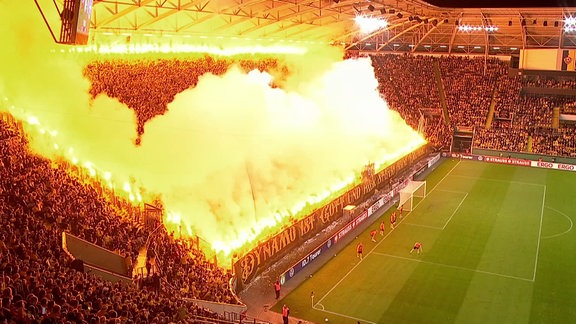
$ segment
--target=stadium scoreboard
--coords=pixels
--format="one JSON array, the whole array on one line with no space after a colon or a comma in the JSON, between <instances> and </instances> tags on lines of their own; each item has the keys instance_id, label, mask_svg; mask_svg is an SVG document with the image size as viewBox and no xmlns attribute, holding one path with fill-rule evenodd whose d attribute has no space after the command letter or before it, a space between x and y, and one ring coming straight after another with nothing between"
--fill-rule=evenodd
<instances>
[{"instance_id":1,"label":"stadium scoreboard","mask_svg":"<svg viewBox=\"0 0 576 324\"><path fill-rule=\"evenodd\" d=\"M86 45L88 42L91 16L93 4L93 0L64 0L64 7L61 13L61 23L62 21L60 36L60 43L75 45Z\"/></svg>"}]
</instances>

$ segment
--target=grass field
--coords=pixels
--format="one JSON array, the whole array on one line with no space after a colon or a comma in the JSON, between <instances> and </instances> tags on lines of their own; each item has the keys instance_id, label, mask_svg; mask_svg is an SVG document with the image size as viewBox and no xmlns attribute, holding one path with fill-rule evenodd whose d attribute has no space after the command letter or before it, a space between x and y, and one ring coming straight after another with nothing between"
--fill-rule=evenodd
<instances>
[{"instance_id":1,"label":"grass field","mask_svg":"<svg viewBox=\"0 0 576 324\"><path fill-rule=\"evenodd\" d=\"M385 236L378 235L376 243L370 241L368 230L363 233L315 274L273 307L277 312L283 303L289 305L292 316L321 324L326 317L331 323L464 323L576 323L576 229L572 229L576 212L576 173L457 160L445 160L427 179L427 196L417 202L413 211L405 215L394 230L387 228ZM409 253L415 240L423 243L423 254ZM356 256L355 249L360 240L364 245L364 258L361 262ZM380 216L387 221L391 210ZM379 219L370 229L378 227Z\"/></svg>"}]
</instances>

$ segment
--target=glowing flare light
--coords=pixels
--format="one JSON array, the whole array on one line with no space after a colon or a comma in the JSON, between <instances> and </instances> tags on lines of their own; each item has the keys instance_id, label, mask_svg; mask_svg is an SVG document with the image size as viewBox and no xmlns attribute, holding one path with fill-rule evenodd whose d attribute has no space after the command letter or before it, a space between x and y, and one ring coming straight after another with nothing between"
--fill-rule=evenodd
<instances>
[{"instance_id":1,"label":"glowing flare light","mask_svg":"<svg viewBox=\"0 0 576 324\"><path fill-rule=\"evenodd\" d=\"M252 46L240 46L232 48L221 48L214 46L207 45L179 44L175 45L169 44L160 45L156 44L137 44L133 45L125 44L113 44L109 45L105 45L81 47L74 47L69 50L70 52L104 54L134 54L157 53L169 53L174 54L183 53L207 53L220 56L232 56L244 54L283 54L302 55L307 52L307 48L302 46L274 45L260 46L262 45Z\"/></svg>"},{"instance_id":2,"label":"glowing flare light","mask_svg":"<svg viewBox=\"0 0 576 324\"><path fill-rule=\"evenodd\" d=\"M355 22L358 26L362 34L366 34L371 33L379 29L386 28L388 25L388 21L384 19L375 17L371 17L359 15L354 18Z\"/></svg>"},{"instance_id":3,"label":"glowing flare light","mask_svg":"<svg viewBox=\"0 0 576 324\"><path fill-rule=\"evenodd\" d=\"M369 58L342 61L341 47L314 48L303 55L280 56L290 73L271 84L268 75L249 75L233 67L220 76L207 73L199 76L194 86L177 94L162 115L157 115L146 123L140 146L134 145L138 120L135 113L112 92L91 97L89 81L83 77L84 68L91 55L70 55L68 47L57 47L46 37L44 25L30 1L12 1L9 10L0 10L0 42L3 46L0 56L0 94L25 111L15 108L9 111L24 124L33 151L70 167L70 172L78 172L91 183L104 184L104 188L134 204L141 200L160 199L166 212L166 223L183 236L193 236L197 242L207 242L205 251L216 251L220 256L229 258L231 253L250 250L282 228L304 217L358 183L361 171L368 162L382 168L424 144L425 140L405 123L397 112L390 110L378 91L378 81ZM165 84L179 81L178 74L164 81L153 83L145 77L137 78L133 90L150 89L141 99L147 101L147 95L156 96ZM381 29L387 23L380 21L376 25ZM94 55L100 60L113 57ZM132 108L146 104L137 101ZM140 58L126 54L128 60Z\"/></svg>"},{"instance_id":4,"label":"glowing flare light","mask_svg":"<svg viewBox=\"0 0 576 324\"><path fill-rule=\"evenodd\" d=\"M83 162L76 156L74 148L70 147L66 150L62 150L60 145L57 143L59 132L56 130L50 130L42 124L39 118L13 105L10 105L8 111L16 118L24 121L24 126L27 136L31 137L33 149L47 156L57 159L63 159L68 161L85 171L93 180L99 182L113 190L118 187L117 183L123 183L123 191L115 191L114 194L129 201L134 204L142 203L142 197L140 193L132 188L128 180L121 181L120 178L114 178L110 172L99 169L93 162L86 160ZM8 102L8 98L4 98L5 103Z\"/></svg>"}]
</instances>

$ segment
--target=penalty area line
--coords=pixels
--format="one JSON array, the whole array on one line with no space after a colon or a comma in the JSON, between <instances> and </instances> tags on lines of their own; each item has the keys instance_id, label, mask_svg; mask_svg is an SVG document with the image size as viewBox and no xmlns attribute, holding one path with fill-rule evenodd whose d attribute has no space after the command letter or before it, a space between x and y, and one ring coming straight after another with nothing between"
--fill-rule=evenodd
<instances>
[{"instance_id":1,"label":"penalty area line","mask_svg":"<svg viewBox=\"0 0 576 324\"><path fill-rule=\"evenodd\" d=\"M568 233L572 230L573 226L574 225L572 220L569 216L562 212L554 208L547 206L545 207L565 217L569 221L570 225L568 229L563 232L555 234L549 235L541 236L542 239L549 239L558 237Z\"/></svg>"},{"instance_id":2,"label":"penalty area line","mask_svg":"<svg viewBox=\"0 0 576 324\"><path fill-rule=\"evenodd\" d=\"M357 263L337 282L317 301L315 305L319 304L342 282L361 264L363 260L362 259ZM435 190L453 171L461 163L461 159L444 175L428 193L426 196ZM367 252L365 258L369 255L392 233L394 229L391 229L371 250ZM410 211L398 222L398 226L410 215L412 211ZM416 209L419 205L427 197L425 197L417 203L412 210Z\"/></svg>"},{"instance_id":3,"label":"penalty area line","mask_svg":"<svg viewBox=\"0 0 576 324\"><path fill-rule=\"evenodd\" d=\"M419 227L427 228L437 230L443 230L443 227L438 227L426 225L413 223L405 223L407 222L403 223L405 225Z\"/></svg>"},{"instance_id":4,"label":"penalty area line","mask_svg":"<svg viewBox=\"0 0 576 324\"><path fill-rule=\"evenodd\" d=\"M538 238L537 242L535 259L533 275L532 281L535 281L537 271L539 256L540 244L542 236L542 229L543 219L545 204L547 187L545 185L544 187L542 199L542 204L540 216L540 221L539 225Z\"/></svg>"},{"instance_id":5,"label":"penalty area line","mask_svg":"<svg viewBox=\"0 0 576 324\"><path fill-rule=\"evenodd\" d=\"M467 271L485 274L495 276L518 280L530 282L534 281L531 279L525 278L509 275L474 269L457 266L426 261L418 259L410 258L394 255L384 253L374 252L374 254L382 256L394 258L404 260L421 263L438 266L450 268Z\"/></svg>"},{"instance_id":6,"label":"penalty area line","mask_svg":"<svg viewBox=\"0 0 576 324\"><path fill-rule=\"evenodd\" d=\"M523 185L527 185L544 187L545 185L537 183L524 182L516 181L511 181L499 179L483 177L478 177L463 175L450 175L453 177L469 179L476 180L487 181L513 184Z\"/></svg>"},{"instance_id":7,"label":"penalty area line","mask_svg":"<svg viewBox=\"0 0 576 324\"><path fill-rule=\"evenodd\" d=\"M444 225L441 229L444 230L453 217L459 209L461 206L463 202L464 202L468 195L467 191L461 201L457 207L450 216L448 220L446 221Z\"/></svg>"}]
</instances>

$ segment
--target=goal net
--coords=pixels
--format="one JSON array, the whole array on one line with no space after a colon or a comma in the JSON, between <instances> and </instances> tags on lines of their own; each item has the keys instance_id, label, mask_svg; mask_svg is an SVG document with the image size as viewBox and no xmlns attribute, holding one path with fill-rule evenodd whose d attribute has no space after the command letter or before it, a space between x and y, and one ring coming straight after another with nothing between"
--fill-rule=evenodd
<instances>
[{"instance_id":1,"label":"goal net","mask_svg":"<svg viewBox=\"0 0 576 324\"><path fill-rule=\"evenodd\" d=\"M414 208L414 197L425 197L426 193L426 181L411 181L405 188L401 189L400 194L400 198L398 208L403 206L403 210L410 211Z\"/></svg>"}]
</instances>

